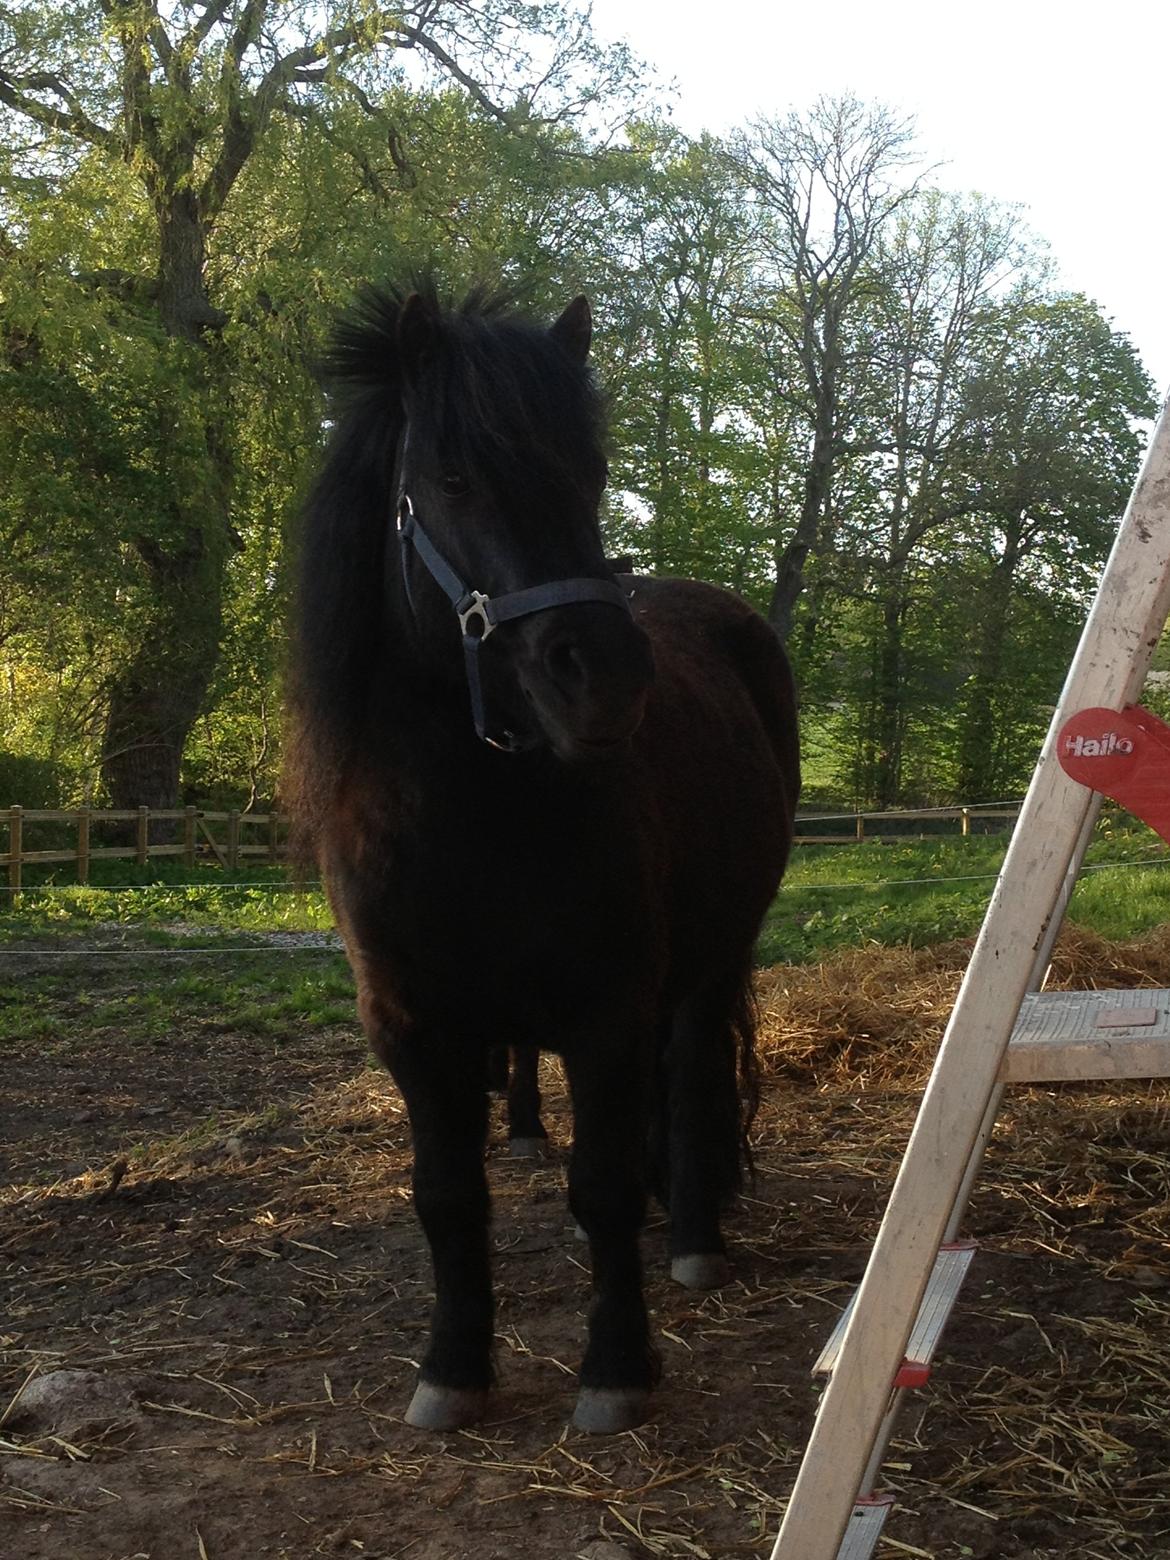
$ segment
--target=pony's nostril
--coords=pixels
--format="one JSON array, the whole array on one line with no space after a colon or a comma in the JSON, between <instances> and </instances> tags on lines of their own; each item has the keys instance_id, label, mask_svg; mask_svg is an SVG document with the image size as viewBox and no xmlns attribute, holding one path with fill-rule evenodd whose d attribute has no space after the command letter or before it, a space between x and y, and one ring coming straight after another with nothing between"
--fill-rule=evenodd
<instances>
[{"instance_id":1,"label":"pony's nostril","mask_svg":"<svg viewBox=\"0 0 1170 1560\"><path fill-rule=\"evenodd\" d=\"M563 693L572 694L579 691L585 685L587 674L585 660L575 642L567 638L554 643L546 652L545 661L549 673Z\"/></svg>"}]
</instances>

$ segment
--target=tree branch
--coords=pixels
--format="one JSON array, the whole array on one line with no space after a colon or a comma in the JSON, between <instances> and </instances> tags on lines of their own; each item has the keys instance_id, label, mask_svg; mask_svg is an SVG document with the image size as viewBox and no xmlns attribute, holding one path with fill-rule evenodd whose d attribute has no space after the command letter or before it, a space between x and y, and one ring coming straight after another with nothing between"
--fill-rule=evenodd
<instances>
[{"instance_id":1,"label":"tree branch","mask_svg":"<svg viewBox=\"0 0 1170 1560\"><path fill-rule=\"evenodd\" d=\"M116 150L120 147L120 139L116 133L94 121L85 111L71 89L54 74L47 72L35 72L22 76L0 71L0 101L32 120L43 128L57 131L81 138L90 144ZM35 92L50 92L66 106L61 109L28 94Z\"/></svg>"},{"instance_id":2,"label":"tree branch","mask_svg":"<svg viewBox=\"0 0 1170 1560\"><path fill-rule=\"evenodd\" d=\"M175 52L157 9L157 0L151 0L146 10L155 19L145 29L145 35L150 39L160 63L169 76L174 58Z\"/></svg>"},{"instance_id":3,"label":"tree branch","mask_svg":"<svg viewBox=\"0 0 1170 1560\"><path fill-rule=\"evenodd\" d=\"M210 0L205 6L202 14L180 41L179 50L185 59L192 57L216 25L224 19L232 4L232 0Z\"/></svg>"},{"instance_id":4,"label":"tree branch","mask_svg":"<svg viewBox=\"0 0 1170 1560\"><path fill-rule=\"evenodd\" d=\"M434 39L422 31L421 27L413 28L399 21L396 29L414 45L430 55L443 66L445 70L459 82L478 105L489 115L505 126L511 123L508 113L493 102L479 84L462 69L451 55Z\"/></svg>"},{"instance_id":5,"label":"tree branch","mask_svg":"<svg viewBox=\"0 0 1170 1560\"><path fill-rule=\"evenodd\" d=\"M386 10L330 30L289 51L270 66L253 94L246 96L241 89L243 56L256 38L267 0L249 0L225 56L224 80L229 104L223 147L200 192L202 208L211 219L220 211L237 178L275 110L293 107L287 88L296 84L318 85L327 77L329 65L342 62L356 50L369 47L373 36L399 49L408 37L440 58L444 52L422 33L403 24L399 14ZM505 118L452 60L448 66L488 110Z\"/></svg>"}]
</instances>

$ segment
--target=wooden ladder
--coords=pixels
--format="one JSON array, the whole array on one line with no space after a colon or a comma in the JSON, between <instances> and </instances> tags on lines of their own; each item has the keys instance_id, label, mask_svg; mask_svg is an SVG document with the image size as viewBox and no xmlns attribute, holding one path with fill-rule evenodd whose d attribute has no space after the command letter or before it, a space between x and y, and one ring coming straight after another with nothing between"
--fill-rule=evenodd
<instances>
[{"instance_id":1,"label":"wooden ladder","mask_svg":"<svg viewBox=\"0 0 1170 1560\"><path fill-rule=\"evenodd\" d=\"M1165 833L1170 832L1170 732L1134 706L1170 610L1170 399L1164 407L1100 583L954 1007L861 1286L817 1365L829 1377L771 1560L865 1560L874 1553L892 1503L875 1485L903 1393L925 1381L936 1346L975 1250L957 1234L1006 1083L1054 1079L1170 1076L1170 991L1042 993L1050 955L1105 793L1113 796Z\"/></svg>"}]
</instances>

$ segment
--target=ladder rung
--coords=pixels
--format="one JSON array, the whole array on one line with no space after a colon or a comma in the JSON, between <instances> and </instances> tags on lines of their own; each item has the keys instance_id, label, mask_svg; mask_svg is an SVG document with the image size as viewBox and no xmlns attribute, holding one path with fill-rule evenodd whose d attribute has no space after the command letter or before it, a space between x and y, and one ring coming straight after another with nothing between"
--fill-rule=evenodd
<instances>
[{"instance_id":1,"label":"ladder rung","mask_svg":"<svg viewBox=\"0 0 1170 1560\"><path fill-rule=\"evenodd\" d=\"M1170 1075L1170 991L1155 989L1049 992L1026 996L1000 1071L1001 1082L1016 1083L1122 1078L1150 1078Z\"/></svg>"},{"instance_id":2,"label":"ladder rung","mask_svg":"<svg viewBox=\"0 0 1170 1560\"><path fill-rule=\"evenodd\" d=\"M869 1560L876 1548L887 1517L894 1504L893 1496L863 1496L854 1506L842 1543L837 1555L837 1560Z\"/></svg>"},{"instance_id":3,"label":"ladder rung","mask_svg":"<svg viewBox=\"0 0 1170 1560\"><path fill-rule=\"evenodd\" d=\"M928 1378L931 1361L976 1249L974 1242L964 1241L947 1245L939 1250L907 1347L906 1356L893 1384L901 1389L923 1386ZM856 1294L842 1313L830 1338L813 1368L814 1374L828 1374L833 1370L855 1301Z\"/></svg>"}]
</instances>

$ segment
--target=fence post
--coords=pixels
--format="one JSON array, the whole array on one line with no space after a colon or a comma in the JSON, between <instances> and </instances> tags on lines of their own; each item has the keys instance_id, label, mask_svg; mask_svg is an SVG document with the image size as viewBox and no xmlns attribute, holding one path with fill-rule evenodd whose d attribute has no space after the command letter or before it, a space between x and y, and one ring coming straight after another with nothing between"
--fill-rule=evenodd
<instances>
[{"instance_id":1,"label":"fence post","mask_svg":"<svg viewBox=\"0 0 1170 1560\"><path fill-rule=\"evenodd\" d=\"M864 840L864 816L858 812L856 820L856 839L860 841Z\"/></svg>"},{"instance_id":2,"label":"fence post","mask_svg":"<svg viewBox=\"0 0 1170 1560\"><path fill-rule=\"evenodd\" d=\"M239 851L240 815L238 810L229 811L228 824L227 865L230 870L234 870L238 867Z\"/></svg>"},{"instance_id":3,"label":"fence post","mask_svg":"<svg viewBox=\"0 0 1170 1560\"><path fill-rule=\"evenodd\" d=\"M145 806L139 806L137 822L136 858L137 864L141 866L146 864L148 857L149 808Z\"/></svg>"},{"instance_id":4,"label":"fence post","mask_svg":"<svg viewBox=\"0 0 1170 1560\"><path fill-rule=\"evenodd\" d=\"M17 804L9 807L9 885L13 892L9 895L10 903L15 903L21 884L22 850L22 830L23 808Z\"/></svg>"},{"instance_id":5,"label":"fence post","mask_svg":"<svg viewBox=\"0 0 1170 1560\"><path fill-rule=\"evenodd\" d=\"M274 808L269 815L268 842L268 860L274 864L278 861L279 841L279 817Z\"/></svg>"},{"instance_id":6,"label":"fence post","mask_svg":"<svg viewBox=\"0 0 1170 1560\"><path fill-rule=\"evenodd\" d=\"M188 869L194 869L196 858L196 830L197 808L193 806L186 806L183 825L184 862Z\"/></svg>"},{"instance_id":7,"label":"fence post","mask_svg":"<svg viewBox=\"0 0 1170 1560\"><path fill-rule=\"evenodd\" d=\"M88 805L78 809L77 822L77 869L78 881L82 884L88 883L90 863L90 836L91 810Z\"/></svg>"},{"instance_id":8,"label":"fence post","mask_svg":"<svg viewBox=\"0 0 1170 1560\"><path fill-rule=\"evenodd\" d=\"M970 832L970 808L965 806L961 809L961 833L962 837L968 837Z\"/></svg>"}]
</instances>

